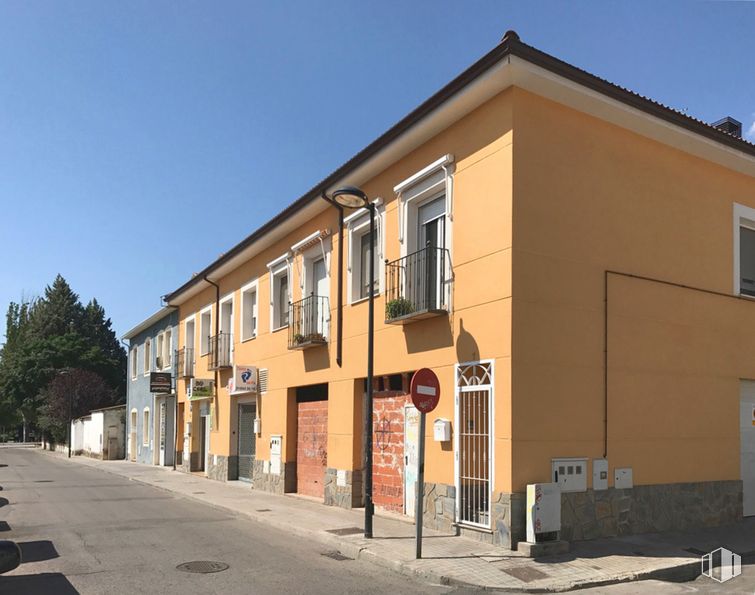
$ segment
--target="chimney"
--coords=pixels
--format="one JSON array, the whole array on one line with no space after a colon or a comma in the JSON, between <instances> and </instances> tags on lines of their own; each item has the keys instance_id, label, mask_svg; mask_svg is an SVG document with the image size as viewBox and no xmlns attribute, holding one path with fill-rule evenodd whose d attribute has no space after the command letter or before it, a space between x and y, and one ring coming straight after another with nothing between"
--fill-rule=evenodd
<instances>
[{"instance_id":1,"label":"chimney","mask_svg":"<svg viewBox=\"0 0 755 595\"><path fill-rule=\"evenodd\" d=\"M712 126L737 137L742 137L742 123L738 121L731 117L727 116L713 123L712 122Z\"/></svg>"}]
</instances>

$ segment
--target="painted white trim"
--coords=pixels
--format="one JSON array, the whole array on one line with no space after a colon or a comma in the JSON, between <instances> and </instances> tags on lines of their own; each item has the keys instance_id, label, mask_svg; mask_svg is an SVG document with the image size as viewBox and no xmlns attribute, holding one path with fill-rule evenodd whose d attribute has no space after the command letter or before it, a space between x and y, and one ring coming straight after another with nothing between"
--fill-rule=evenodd
<instances>
[{"instance_id":1,"label":"painted white trim","mask_svg":"<svg viewBox=\"0 0 755 595\"><path fill-rule=\"evenodd\" d=\"M447 154L435 161L396 185L393 189L395 194L399 194L409 187L414 185L426 177L445 167L449 164L454 162L454 155L450 154Z\"/></svg>"},{"instance_id":2,"label":"painted white trim","mask_svg":"<svg viewBox=\"0 0 755 595\"><path fill-rule=\"evenodd\" d=\"M184 328L184 348L190 348L193 350L193 354L196 350L197 329L196 318L196 312L183 320ZM192 340L192 344L188 345L186 342L187 335L187 331L186 327L189 322L193 322Z\"/></svg>"},{"instance_id":3,"label":"painted white trim","mask_svg":"<svg viewBox=\"0 0 755 595\"><path fill-rule=\"evenodd\" d=\"M133 345L130 349L130 359L129 363L131 376L131 380L136 380L138 377L138 345Z\"/></svg>"},{"instance_id":4,"label":"painted white trim","mask_svg":"<svg viewBox=\"0 0 755 595\"><path fill-rule=\"evenodd\" d=\"M240 342L245 342L256 338L258 334L260 318L259 297L259 279L257 277L240 288L239 292L240 298L240 316L239 320L240 326ZM249 293L254 292L255 298L253 308L256 308L257 312L256 331L250 336L245 336L244 331L244 316L245 318L244 298L245 294Z\"/></svg>"},{"instance_id":5,"label":"painted white trim","mask_svg":"<svg viewBox=\"0 0 755 595\"><path fill-rule=\"evenodd\" d=\"M195 332L197 332L199 336L199 355L202 356L208 355L209 351L209 342L205 343L202 333L203 329L202 321L205 314L209 314L208 334L207 337L212 336L213 326L213 305L211 304L206 306L199 311L199 321L198 330L195 326Z\"/></svg>"},{"instance_id":6,"label":"painted white trim","mask_svg":"<svg viewBox=\"0 0 755 595\"><path fill-rule=\"evenodd\" d=\"M284 261L288 261L291 255L291 252L287 252L282 255L267 263L265 268L272 269L277 268L279 264L280 266Z\"/></svg>"},{"instance_id":7,"label":"painted white trim","mask_svg":"<svg viewBox=\"0 0 755 595\"><path fill-rule=\"evenodd\" d=\"M301 251L304 248L309 247L308 245L319 239L323 239L329 237L331 233L330 229L326 228L327 229L319 230L309 235L303 239L291 246L291 252L294 253Z\"/></svg>"},{"instance_id":8,"label":"painted white trim","mask_svg":"<svg viewBox=\"0 0 755 595\"><path fill-rule=\"evenodd\" d=\"M150 441L150 423L151 419L150 414L150 407L146 407L142 409L141 423L142 425L142 439L141 446L149 447ZM147 423L145 424L145 412L147 416ZM147 429L146 436L144 431L145 426Z\"/></svg>"},{"instance_id":9,"label":"painted white trim","mask_svg":"<svg viewBox=\"0 0 755 595\"><path fill-rule=\"evenodd\" d=\"M143 343L144 349L142 356L143 364L143 375L148 377L152 369L154 354L152 347L152 337L147 337ZM147 344L149 344L149 354L147 354Z\"/></svg>"},{"instance_id":10,"label":"painted white trim","mask_svg":"<svg viewBox=\"0 0 755 595\"><path fill-rule=\"evenodd\" d=\"M738 203L733 203L733 210L733 287L734 295L748 298L755 299L755 296L741 294L741 278L740 265L741 261L740 254L740 227L743 226L755 230L755 209Z\"/></svg>"}]
</instances>

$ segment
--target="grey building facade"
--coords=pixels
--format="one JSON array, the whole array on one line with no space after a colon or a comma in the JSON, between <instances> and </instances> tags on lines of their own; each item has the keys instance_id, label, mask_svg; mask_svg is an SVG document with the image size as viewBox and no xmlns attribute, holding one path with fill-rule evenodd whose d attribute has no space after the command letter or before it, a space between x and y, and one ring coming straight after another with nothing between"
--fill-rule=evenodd
<instances>
[{"instance_id":1,"label":"grey building facade","mask_svg":"<svg viewBox=\"0 0 755 595\"><path fill-rule=\"evenodd\" d=\"M175 454L175 425L176 403L175 385L176 369L175 355L178 339L178 314L176 308L164 307L123 335L122 339L129 343L127 380L126 433L126 458L131 461L156 465L173 466ZM172 377L171 393L151 393L150 388L150 376L152 372L170 373Z\"/></svg>"}]
</instances>

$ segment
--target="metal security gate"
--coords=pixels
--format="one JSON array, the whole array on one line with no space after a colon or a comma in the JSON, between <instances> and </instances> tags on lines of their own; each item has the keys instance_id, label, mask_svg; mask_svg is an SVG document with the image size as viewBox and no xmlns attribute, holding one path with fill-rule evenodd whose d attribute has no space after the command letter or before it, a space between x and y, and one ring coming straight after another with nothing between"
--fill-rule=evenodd
<instances>
[{"instance_id":1,"label":"metal security gate","mask_svg":"<svg viewBox=\"0 0 755 595\"><path fill-rule=\"evenodd\" d=\"M462 364L457 366L456 401L456 432L457 496L457 520L461 523L491 529L490 505L492 484L492 457L493 379L493 361Z\"/></svg>"},{"instance_id":2,"label":"metal security gate","mask_svg":"<svg viewBox=\"0 0 755 595\"><path fill-rule=\"evenodd\" d=\"M238 409L238 463L239 467L238 474L238 479L246 481L251 481L252 477L252 470L256 452L256 445L254 431L254 420L256 416L256 408L255 404L239 404Z\"/></svg>"}]
</instances>

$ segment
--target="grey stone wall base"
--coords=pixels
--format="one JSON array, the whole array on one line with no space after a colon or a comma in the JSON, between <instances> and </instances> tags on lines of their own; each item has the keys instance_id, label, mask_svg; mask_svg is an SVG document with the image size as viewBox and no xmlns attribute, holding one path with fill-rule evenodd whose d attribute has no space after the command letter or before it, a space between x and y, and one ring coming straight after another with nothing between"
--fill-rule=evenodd
<instances>
[{"instance_id":1,"label":"grey stone wall base","mask_svg":"<svg viewBox=\"0 0 755 595\"><path fill-rule=\"evenodd\" d=\"M254 460L252 470L252 488L276 494L290 493L296 491L296 462L291 462L281 463L281 474L264 473L265 461L259 460Z\"/></svg>"},{"instance_id":2,"label":"grey stone wall base","mask_svg":"<svg viewBox=\"0 0 755 595\"><path fill-rule=\"evenodd\" d=\"M738 480L720 481L636 486L631 489L616 490L612 488L608 490L566 493L562 494L562 525L561 538L568 540L580 540L655 532L678 531L701 527L711 527L738 522L742 517L742 482Z\"/></svg>"},{"instance_id":3,"label":"grey stone wall base","mask_svg":"<svg viewBox=\"0 0 755 595\"><path fill-rule=\"evenodd\" d=\"M230 456L219 455L215 456L210 453L209 457L207 474L209 478L219 481L226 481L238 479L238 456L234 455ZM215 458L218 458L215 464Z\"/></svg>"},{"instance_id":4,"label":"grey stone wall base","mask_svg":"<svg viewBox=\"0 0 755 595\"><path fill-rule=\"evenodd\" d=\"M338 470L333 468L326 468L324 488L324 504L349 509L364 506L363 493L362 474L361 470L345 470L346 486L339 486L337 480Z\"/></svg>"},{"instance_id":5,"label":"grey stone wall base","mask_svg":"<svg viewBox=\"0 0 755 595\"><path fill-rule=\"evenodd\" d=\"M196 471L200 470L200 453L197 451L191 451L190 454L190 462L189 471Z\"/></svg>"}]
</instances>

